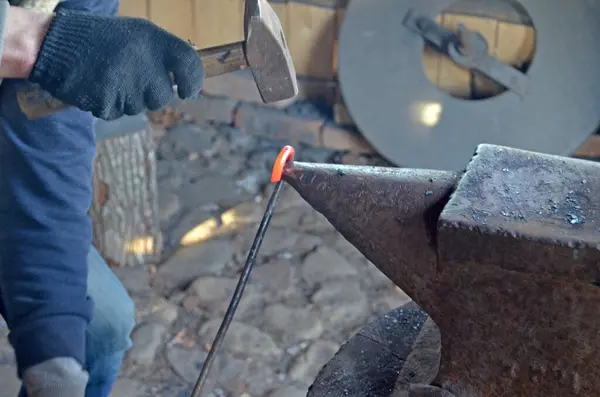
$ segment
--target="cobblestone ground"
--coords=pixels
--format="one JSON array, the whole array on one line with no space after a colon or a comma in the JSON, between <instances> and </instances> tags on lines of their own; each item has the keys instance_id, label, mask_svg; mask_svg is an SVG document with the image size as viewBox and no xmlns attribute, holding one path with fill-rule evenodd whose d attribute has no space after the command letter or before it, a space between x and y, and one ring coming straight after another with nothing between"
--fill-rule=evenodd
<instances>
[{"instance_id":1,"label":"cobblestone ground","mask_svg":"<svg viewBox=\"0 0 600 397\"><path fill-rule=\"evenodd\" d=\"M137 307L137 326L132 335L134 343L112 395L118 397L161 396L184 397L189 395L226 308L269 195L268 177L271 164L283 143L250 137L228 125L185 123L169 129L159 141L157 157L159 178L161 220L168 258L158 266L113 269L132 295ZM286 188L264 242L248 286L210 378L211 388L204 396L255 397L303 397L317 373L351 334L373 318L405 303L409 299L335 231L324 218L311 209L291 188ZM0 381L3 397L16 396L18 382L15 378L12 353L3 334L0 355ZM297 159L308 161L333 161L337 154L324 150L298 147ZM177 247L183 236L186 246Z\"/></svg>"}]
</instances>

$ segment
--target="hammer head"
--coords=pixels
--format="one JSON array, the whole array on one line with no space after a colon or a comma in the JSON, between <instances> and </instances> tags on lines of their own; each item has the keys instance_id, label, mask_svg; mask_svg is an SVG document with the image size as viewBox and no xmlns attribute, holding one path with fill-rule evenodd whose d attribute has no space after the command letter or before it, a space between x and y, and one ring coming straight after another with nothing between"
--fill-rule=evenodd
<instances>
[{"instance_id":1,"label":"hammer head","mask_svg":"<svg viewBox=\"0 0 600 397\"><path fill-rule=\"evenodd\" d=\"M277 102L295 97L298 93L298 89L295 70L279 18L266 0L246 0L244 22L245 26L245 51L247 62L251 69L260 94L265 103Z\"/></svg>"}]
</instances>

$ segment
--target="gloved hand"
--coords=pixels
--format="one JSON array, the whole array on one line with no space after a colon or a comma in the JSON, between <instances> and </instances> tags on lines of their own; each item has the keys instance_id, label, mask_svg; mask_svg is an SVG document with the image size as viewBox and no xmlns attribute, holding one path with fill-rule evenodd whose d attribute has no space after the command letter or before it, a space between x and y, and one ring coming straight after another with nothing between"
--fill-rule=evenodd
<instances>
[{"instance_id":1,"label":"gloved hand","mask_svg":"<svg viewBox=\"0 0 600 397\"><path fill-rule=\"evenodd\" d=\"M172 73L178 88L178 95L183 99L197 95L202 88L204 76L204 69L199 55L189 44L146 20L137 18L109 17L68 10L59 10L52 21L29 79L60 101L91 113L98 118L109 120L126 115L135 115L147 110L157 110L170 103L174 96L170 74Z\"/></svg>"}]
</instances>

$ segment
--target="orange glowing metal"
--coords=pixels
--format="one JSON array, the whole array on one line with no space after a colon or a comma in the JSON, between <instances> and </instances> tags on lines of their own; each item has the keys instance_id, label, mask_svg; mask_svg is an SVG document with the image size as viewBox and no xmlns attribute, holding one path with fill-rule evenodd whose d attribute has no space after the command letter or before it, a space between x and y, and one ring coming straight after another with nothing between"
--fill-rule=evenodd
<instances>
[{"instance_id":1,"label":"orange glowing metal","mask_svg":"<svg viewBox=\"0 0 600 397\"><path fill-rule=\"evenodd\" d=\"M294 160L295 151L293 147L289 145L287 145L282 148L274 164L271 177L271 182L275 183L281 181L285 167L289 163L293 162Z\"/></svg>"}]
</instances>

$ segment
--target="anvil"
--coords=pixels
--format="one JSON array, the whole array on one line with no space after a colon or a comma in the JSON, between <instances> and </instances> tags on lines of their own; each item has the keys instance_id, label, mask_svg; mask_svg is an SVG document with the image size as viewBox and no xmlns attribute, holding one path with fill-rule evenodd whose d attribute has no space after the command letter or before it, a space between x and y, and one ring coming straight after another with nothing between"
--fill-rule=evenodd
<instances>
[{"instance_id":1,"label":"anvil","mask_svg":"<svg viewBox=\"0 0 600 397\"><path fill-rule=\"evenodd\" d=\"M290 162L284 170L284 179L316 210L325 216L338 231L381 271L412 298L415 303L430 316L441 332L441 357L433 384L458 397L531 397L600 396L600 223L600 163L484 144L479 146L463 172ZM363 396L342 385L340 395L351 397ZM388 391L369 392L369 397L389 396ZM382 363L373 371L386 370ZM333 391L321 396L337 396Z\"/></svg>"}]
</instances>

